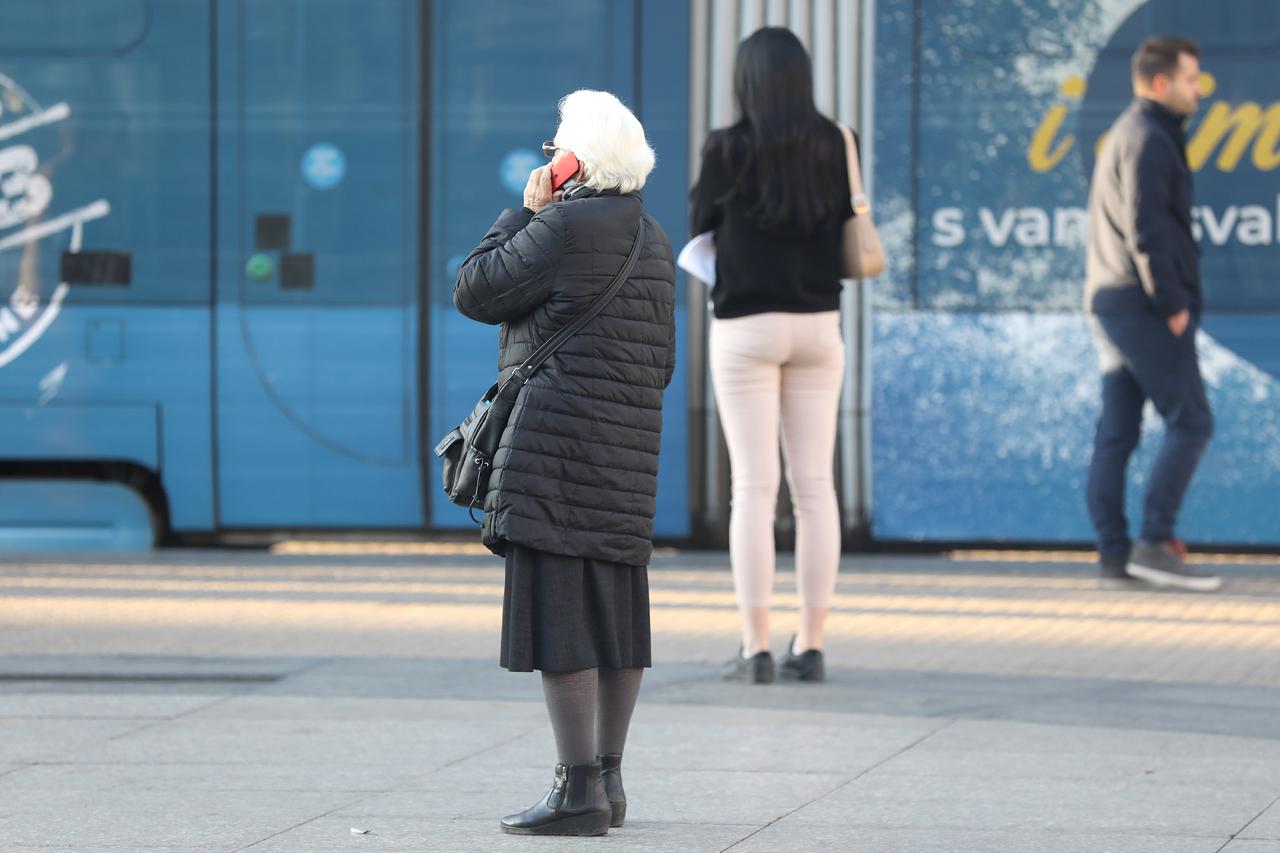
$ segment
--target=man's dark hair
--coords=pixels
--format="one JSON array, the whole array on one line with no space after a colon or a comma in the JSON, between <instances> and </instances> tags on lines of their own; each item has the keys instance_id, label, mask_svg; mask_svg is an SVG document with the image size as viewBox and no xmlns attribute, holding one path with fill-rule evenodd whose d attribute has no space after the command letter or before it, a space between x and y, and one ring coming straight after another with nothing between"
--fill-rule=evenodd
<instances>
[{"instance_id":1,"label":"man's dark hair","mask_svg":"<svg viewBox=\"0 0 1280 853\"><path fill-rule=\"evenodd\" d=\"M1177 36L1164 35L1149 37L1142 42L1132 57L1132 72L1134 77L1149 85L1159 73L1170 77L1177 68L1182 54L1187 54L1198 59L1201 53L1197 44L1189 38Z\"/></svg>"}]
</instances>

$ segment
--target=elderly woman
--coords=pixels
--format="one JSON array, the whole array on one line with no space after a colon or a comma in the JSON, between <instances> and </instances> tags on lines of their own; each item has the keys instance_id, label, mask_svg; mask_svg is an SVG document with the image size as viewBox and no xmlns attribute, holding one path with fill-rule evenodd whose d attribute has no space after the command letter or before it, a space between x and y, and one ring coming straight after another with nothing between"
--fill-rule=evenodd
<instances>
[{"instance_id":1,"label":"elderly woman","mask_svg":"<svg viewBox=\"0 0 1280 853\"><path fill-rule=\"evenodd\" d=\"M461 267L453 298L459 312L482 323L501 324L500 371L513 369L607 289L627 261L643 219L644 237L637 261L622 287L595 318L566 341L523 388L498 449L484 502L483 542L506 561L500 664L511 671L540 671L559 758L552 788L534 807L502 819L504 832L543 835L601 835L623 823L626 807L619 766L643 671L651 663L647 565L651 554L663 396L674 369L675 272L669 243L658 223L644 213L640 191L656 160L637 118L612 94L583 90L563 98L555 140L543 145L553 164L532 171L521 209L506 209ZM562 192L552 190L552 168L572 152L581 166Z\"/></svg>"}]
</instances>

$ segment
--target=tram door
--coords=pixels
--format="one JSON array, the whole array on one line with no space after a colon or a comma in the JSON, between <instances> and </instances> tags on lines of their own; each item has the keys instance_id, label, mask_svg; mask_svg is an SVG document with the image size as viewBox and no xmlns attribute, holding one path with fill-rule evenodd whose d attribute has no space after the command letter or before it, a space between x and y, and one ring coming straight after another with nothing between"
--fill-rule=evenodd
<instances>
[{"instance_id":1,"label":"tram door","mask_svg":"<svg viewBox=\"0 0 1280 853\"><path fill-rule=\"evenodd\" d=\"M545 163L539 144L556 133L558 99L578 88L609 90L647 116L643 106L654 104L653 114L662 115L659 98L674 102L670 108L684 122L685 104L662 91L640 105L644 35L658 31L682 47L676 54L682 64L687 34L671 28L688 17L682 4L660 3L645 11L635 1L567 0L553 8L523 0L493 0L483 3L442 1L431 3L430 180L431 187L429 273L430 434L440 435L467 413L497 372L498 331L463 318L453 307L452 292L458 267L505 207L519 207L530 170ZM672 127L675 144L664 148L658 162L669 156L672 162L645 187L646 209L682 229L686 177L679 165L684 153L683 123ZM431 524L443 528L474 528L465 511L442 500L431 501ZM684 402L678 388L667 393L674 433L663 437L664 451L678 451L683 445L679 432ZM685 519L678 501L660 494L658 526L662 530L664 510L674 517L667 525L676 536L684 532ZM660 464L672 474L670 489L683 485L683 459L674 458ZM657 119L646 126L651 138L664 127ZM438 461L432 458L430 484L438 482ZM647 21L649 12L660 16L661 31Z\"/></svg>"},{"instance_id":2,"label":"tram door","mask_svg":"<svg viewBox=\"0 0 1280 853\"><path fill-rule=\"evenodd\" d=\"M418 428L418 380L419 4L400 0L247 1L217 4L216 173L216 460L219 525L225 528L298 527L414 528L424 523Z\"/></svg>"}]
</instances>

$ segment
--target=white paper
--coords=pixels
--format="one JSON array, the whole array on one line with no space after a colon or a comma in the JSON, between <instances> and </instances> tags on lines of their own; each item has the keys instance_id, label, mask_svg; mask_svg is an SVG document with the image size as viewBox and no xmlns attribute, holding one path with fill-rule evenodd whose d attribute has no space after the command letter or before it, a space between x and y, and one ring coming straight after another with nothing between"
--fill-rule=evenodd
<instances>
[{"instance_id":1,"label":"white paper","mask_svg":"<svg viewBox=\"0 0 1280 853\"><path fill-rule=\"evenodd\" d=\"M681 250L677 259L677 264L680 268L711 286L715 285L715 262L716 252L713 232L704 232L691 239Z\"/></svg>"}]
</instances>

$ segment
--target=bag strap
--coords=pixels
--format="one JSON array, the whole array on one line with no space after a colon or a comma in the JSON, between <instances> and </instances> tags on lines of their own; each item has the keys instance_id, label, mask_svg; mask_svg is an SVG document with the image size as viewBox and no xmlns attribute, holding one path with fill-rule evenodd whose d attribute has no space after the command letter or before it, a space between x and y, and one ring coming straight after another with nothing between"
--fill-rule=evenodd
<instances>
[{"instance_id":1,"label":"bag strap","mask_svg":"<svg viewBox=\"0 0 1280 853\"><path fill-rule=\"evenodd\" d=\"M856 146L852 132L847 126L842 123L836 122L844 139L849 183L850 197L858 191L857 187L861 184L861 175Z\"/></svg>"},{"instance_id":2,"label":"bag strap","mask_svg":"<svg viewBox=\"0 0 1280 853\"><path fill-rule=\"evenodd\" d=\"M527 381L560 346L594 318L623 286L637 262L643 244L646 227L642 210L636 235L629 255L618 273L607 288L585 309L577 315L538 348L515 372L520 375L523 381Z\"/></svg>"}]
</instances>

